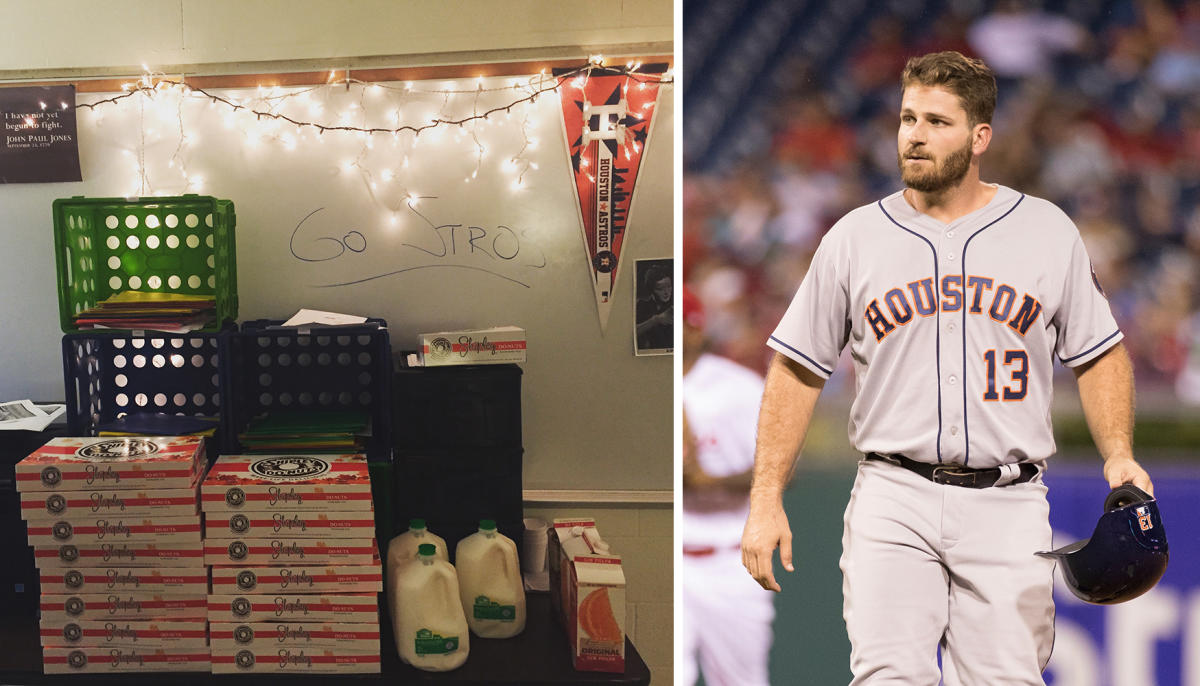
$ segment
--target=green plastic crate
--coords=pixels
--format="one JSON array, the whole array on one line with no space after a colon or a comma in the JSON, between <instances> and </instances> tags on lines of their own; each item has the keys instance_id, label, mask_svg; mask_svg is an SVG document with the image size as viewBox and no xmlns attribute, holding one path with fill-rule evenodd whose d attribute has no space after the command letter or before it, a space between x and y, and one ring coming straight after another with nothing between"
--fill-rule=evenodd
<instances>
[{"instance_id":1,"label":"green plastic crate","mask_svg":"<svg viewBox=\"0 0 1200 686\"><path fill-rule=\"evenodd\" d=\"M202 330L217 331L225 320L236 320L238 309L234 202L191 194L177 197L119 198L87 198L80 196L54 200L53 209L60 319L64 333L94 330L77 328L73 316L122 290L158 291L214 296L216 320Z\"/></svg>"}]
</instances>

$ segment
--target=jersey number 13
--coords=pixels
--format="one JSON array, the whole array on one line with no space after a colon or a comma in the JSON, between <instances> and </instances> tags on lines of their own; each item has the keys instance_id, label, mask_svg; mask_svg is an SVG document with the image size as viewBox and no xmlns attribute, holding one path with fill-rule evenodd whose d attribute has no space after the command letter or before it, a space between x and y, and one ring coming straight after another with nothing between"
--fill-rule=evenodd
<instances>
[{"instance_id":1,"label":"jersey number 13","mask_svg":"<svg viewBox=\"0 0 1200 686\"><path fill-rule=\"evenodd\" d=\"M1009 373L1009 382L1002 390L1004 401L1019 401L1024 399L1027 393L1028 371L1028 357L1025 350L1005 350L1003 354L1003 366ZM985 352L983 356L986 366L987 391L983 395L983 401L996 401L1002 398L997 389L997 350L993 349Z\"/></svg>"}]
</instances>

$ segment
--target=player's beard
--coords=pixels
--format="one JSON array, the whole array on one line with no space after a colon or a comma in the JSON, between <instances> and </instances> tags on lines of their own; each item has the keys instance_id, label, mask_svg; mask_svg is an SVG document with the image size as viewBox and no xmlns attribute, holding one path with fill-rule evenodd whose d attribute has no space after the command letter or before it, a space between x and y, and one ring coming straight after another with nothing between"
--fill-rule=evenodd
<instances>
[{"instance_id":1,"label":"player's beard","mask_svg":"<svg viewBox=\"0 0 1200 686\"><path fill-rule=\"evenodd\" d=\"M959 183L966 175L973 157L971 141L968 139L967 143L961 148L950 153L941 161L932 160L934 169L927 171L920 171L911 167L906 167L903 153L898 153L898 160L904 184L908 187L923 193L935 193L943 191Z\"/></svg>"}]
</instances>

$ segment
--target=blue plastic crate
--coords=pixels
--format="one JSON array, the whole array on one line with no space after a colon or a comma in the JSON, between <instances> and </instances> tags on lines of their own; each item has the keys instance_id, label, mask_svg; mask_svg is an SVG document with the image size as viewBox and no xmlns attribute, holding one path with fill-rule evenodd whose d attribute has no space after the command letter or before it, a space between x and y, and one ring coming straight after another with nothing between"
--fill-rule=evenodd
<instances>
[{"instance_id":1,"label":"blue plastic crate","mask_svg":"<svg viewBox=\"0 0 1200 686\"><path fill-rule=\"evenodd\" d=\"M150 333L139 335L122 332L65 335L62 341L67 422L71 435L84 436L96 435L97 426L137 413L156 413L224 419L222 413L224 395L224 347L233 328L231 324L225 331L216 333L193 332L185 334ZM224 429L218 426L217 437L223 435Z\"/></svg>"},{"instance_id":2,"label":"blue plastic crate","mask_svg":"<svg viewBox=\"0 0 1200 686\"><path fill-rule=\"evenodd\" d=\"M384 319L370 319L362 325L327 327L314 326L282 327L282 320L264 320L244 322L240 331L230 337L230 362L227 368L229 395L227 432L224 452L234 454L243 451L238 436L254 418L270 411L331 410L361 409L368 412L371 422L371 434L367 449L368 460L391 461L392 362L389 334Z\"/></svg>"}]
</instances>

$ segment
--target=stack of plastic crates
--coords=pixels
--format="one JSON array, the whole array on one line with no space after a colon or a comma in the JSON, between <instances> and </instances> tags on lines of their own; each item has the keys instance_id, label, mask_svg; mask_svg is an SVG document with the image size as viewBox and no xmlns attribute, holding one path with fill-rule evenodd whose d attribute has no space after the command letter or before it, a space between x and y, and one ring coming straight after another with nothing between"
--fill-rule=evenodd
<instances>
[{"instance_id":1,"label":"stack of plastic crates","mask_svg":"<svg viewBox=\"0 0 1200 686\"><path fill-rule=\"evenodd\" d=\"M523 458L521 404L521 368L512 364L409 368L397 370L394 383L393 432L395 446L397 522L403 527L410 518L425 518L429 530L445 538L452 557L457 541L477 531L480 519L493 519L501 533L518 542L523 538Z\"/></svg>"},{"instance_id":2,"label":"stack of plastic crates","mask_svg":"<svg viewBox=\"0 0 1200 686\"><path fill-rule=\"evenodd\" d=\"M122 198L66 198L53 203L60 323L65 335L62 342L68 425L72 436L92 436L112 426L155 433L153 427L168 425L144 420L183 415L223 422L225 338L233 330L238 308L235 232L236 217L233 202L207 196L189 195L178 197ZM83 328L76 323L76 316L112 296L127 291L213 297L215 319L195 332L171 333L147 329ZM226 433L224 427L214 424L217 440ZM124 427L118 420L144 417Z\"/></svg>"}]
</instances>

